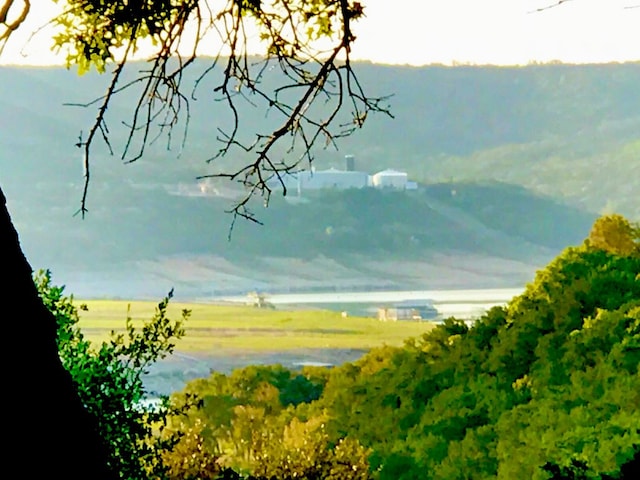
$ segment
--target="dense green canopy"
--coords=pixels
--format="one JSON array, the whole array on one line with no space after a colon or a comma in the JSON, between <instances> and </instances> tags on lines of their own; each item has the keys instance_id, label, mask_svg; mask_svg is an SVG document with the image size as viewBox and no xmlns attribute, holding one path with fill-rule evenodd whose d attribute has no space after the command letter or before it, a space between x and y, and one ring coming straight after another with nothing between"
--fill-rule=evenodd
<instances>
[{"instance_id":1,"label":"dense green canopy","mask_svg":"<svg viewBox=\"0 0 640 480\"><path fill-rule=\"evenodd\" d=\"M305 447L286 441L293 428L315 445L314 454L285 472L284 479L311 474L343 442L351 442L354 465L369 464L368 478L409 479L617 478L640 450L640 253L637 248L622 255L587 240L583 246L569 248L537 274L535 281L505 307L492 309L471 326L452 317L420 339L409 340L404 347L375 349L360 360L331 370L308 369L297 375L280 367L254 367L193 382L184 391L203 396L205 408L193 412L186 423L200 422L205 443L228 464L264 474L281 473L281 458L298 458ZM603 217L595 225L610 222ZM341 478L366 478L355 475Z\"/></svg>"}]
</instances>

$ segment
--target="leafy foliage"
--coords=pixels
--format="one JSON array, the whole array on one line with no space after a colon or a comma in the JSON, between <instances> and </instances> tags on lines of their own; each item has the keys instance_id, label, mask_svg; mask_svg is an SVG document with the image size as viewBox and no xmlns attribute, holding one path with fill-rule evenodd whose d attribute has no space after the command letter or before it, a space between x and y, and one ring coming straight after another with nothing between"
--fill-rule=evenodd
<instances>
[{"instance_id":1,"label":"leafy foliage","mask_svg":"<svg viewBox=\"0 0 640 480\"><path fill-rule=\"evenodd\" d=\"M604 249L588 240L582 246L569 248L537 274L535 281L505 307L495 307L471 325L453 318L400 347L380 347L355 362L331 369L305 368L297 373L280 366L255 366L194 381L155 409L139 408L145 392L140 378L148 364L173 349L171 338L182 336L182 321L172 322L165 317L168 298L161 302L153 319L140 328L127 321L127 335L117 334L95 350L77 329L78 311L59 288L51 286L48 272L35 277L43 299L58 319L60 353L79 386L82 398L97 419L111 455L111 466L124 478L200 479L204 478L411 479L595 479L633 478L640 449L640 255L637 250Z\"/></svg>"},{"instance_id":2,"label":"leafy foliage","mask_svg":"<svg viewBox=\"0 0 640 480\"><path fill-rule=\"evenodd\" d=\"M637 251L626 252L603 250L586 241L582 246L569 248L542 270L524 292L505 307L495 307L471 325L451 317L418 339L409 339L403 347L386 347L373 350L358 361L325 371L319 394L286 408L278 399L293 377L278 367L259 367L267 383L260 383L254 367L191 383L185 393L211 392L214 384L218 390L211 410L194 410L188 414L208 425L247 427L241 437L253 449L242 465L253 473L286 478L328 478L324 465L344 442L354 442L347 460L359 469L368 464L367 476L345 478L416 479L602 479L629 478L640 448L640 255ZM224 441L230 463L241 451L234 442ZM287 380L275 386L278 375ZM213 432L212 438L228 438Z\"/></svg>"},{"instance_id":3,"label":"leafy foliage","mask_svg":"<svg viewBox=\"0 0 640 480\"><path fill-rule=\"evenodd\" d=\"M358 441L349 437L341 438L333 448L329 448L329 437L325 430L326 417L318 416L302 422L296 418L292 419L277 436L264 443L264 447L258 452L255 464L255 474L260 477L289 480L300 478L311 480L368 480L371 476L367 459L368 451L360 445Z\"/></svg>"},{"instance_id":4,"label":"leafy foliage","mask_svg":"<svg viewBox=\"0 0 640 480\"><path fill-rule=\"evenodd\" d=\"M598 218L592 228L588 238L588 242L592 247L602 249L611 253L619 255L629 255L635 252L640 252L640 227L632 224L627 219L620 215L616 214L612 214Z\"/></svg>"},{"instance_id":5,"label":"leafy foliage","mask_svg":"<svg viewBox=\"0 0 640 480\"><path fill-rule=\"evenodd\" d=\"M186 417L177 417L172 420L172 427L180 430L199 429L208 452L219 456L219 464L241 471L247 471L257 478L291 479L295 478L318 479L370 479L368 452L357 439L345 437L332 441L326 429L328 418L320 412L310 409L309 405L318 399L328 376L328 370L318 367L307 367L298 373L276 366L253 366L234 371L231 375L214 374L209 378L192 381L183 392L174 395L174 401L179 403L184 395L197 395L203 399L201 408L192 409Z\"/></svg>"},{"instance_id":6,"label":"leafy foliage","mask_svg":"<svg viewBox=\"0 0 640 480\"><path fill-rule=\"evenodd\" d=\"M206 22L218 23L235 22L234 17L249 17L258 25L260 39L268 43L268 51L277 56L295 57L305 46L298 32L304 32L306 39L317 40L335 35L341 28L342 14L352 20L362 16L363 10L359 3L350 4L332 0L297 1L275 2L264 4L258 0L243 0L227 2L214 16L208 3L195 0L176 0L124 2L113 0L53 0L64 5L64 12L53 20L61 29L54 39L56 47L67 51L67 66L77 65L81 74L93 67L104 73L107 63L118 61L118 51L132 43L134 50L136 45L147 40L161 48L161 55L175 53L173 43L179 40L188 22L193 22L200 29L212 28ZM234 32L235 42L246 42L242 32ZM194 41L199 43L201 38L197 37Z\"/></svg>"},{"instance_id":7,"label":"leafy foliage","mask_svg":"<svg viewBox=\"0 0 640 480\"><path fill-rule=\"evenodd\" d=\"M184 335L183 323L189 317L189 311L183 311L180 320L172 320L166 316L171 293L158 304L155 315L141 326L136 326L131 318L126 318L126 334L112 332L110 340L95 346L85 339L78 325L79 312L73 301L73 297L64 295L64 288L52 285L50 272L39 271L35 276L35 282L44 305L54 314L58 325L58 348L63 365L70 373L77 386L79 395L88 412L96 418L100 435L108 452L109 467L122 479L164 478L168 467L162 463L162 452L170 452L180 435L160 437L157 432L163 432L169 415L178 415L183 407L177 408L170 406L168 398L161 398L158 404L145 407L145 401L149 400L143 384L143 377L150 365L171 353L177 339ZM188 398L185 406L194 403L194 399Z\"/></svg>"},{"instance_id":8,"label":"leafy foliage","mask_svg":"<svg viewBox=\"0 0 640 480\"><path fill-rule=\"evenodd\" d=\"M93 64L100 73L104 73L108 61L113 62L117 49L149 38L155 43L161 42L164 35L170 35L174 29L181 28L197 6L197 0L181 1L176 0L124 2L116 1L72 0L55 1L64 4L64 12L53 20L62 30L53 38L57 49L67 49L67 66L77 65L80 74L86 73Z\"/></svg>"},{"instance_id":9,"label":"leafy foliage","mask_svg":"<svg viewBox=\"0 0 640 480\"><path fill-rule=\"evenodd\" d=\"M176 422L179 428L166 429L166 437L178 436L178 440L171 450L161 452L162 463L167 469L166 475L169 480L196 480L206 478L216 478L222 471L216 455L209 452L205 447L205 442L202 436L202 426L200 421L192 425Z\"/></svg>"}]
</instances>

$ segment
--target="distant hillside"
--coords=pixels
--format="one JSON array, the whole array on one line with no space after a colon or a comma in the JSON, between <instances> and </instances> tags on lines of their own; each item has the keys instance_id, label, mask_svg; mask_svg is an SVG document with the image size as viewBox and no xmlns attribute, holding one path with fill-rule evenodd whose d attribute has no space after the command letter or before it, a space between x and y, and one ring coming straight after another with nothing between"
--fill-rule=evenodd
<instances>
[{"instance_id":1,"label":"distant hillside","mask_svg":"<svg viewBox=\"0 0 640 480\"><path fill-rule=\"evenodd\" d=\"M146 189L124 183L94 186L94 202L99 208L92 209L84 221L63 207L69 195L64 188L46 192L35 190L27 199L10 201L10 206L21 233L35 256L43 261L63 258L70 263L129 261L183 253L215 253L235 260L257 256L286 257L311 257L322 255L338 259L357 254L402 259L417 259L431 252L468 252L514 258L527 257L527 249L557 251L584 238L594 219L594 215L533 194L519 187L495 183L489 184L458 183L429 185L414 191L385 191L374 188L310 192L301 199L275 197L268 208L256 207L263 226L239 219L232 227L232 216L224 212L231 200L217 197L191 197L172 195L161 187ZM47 231L45 244L41 234Z\"/></svg>"},{"instance_id":2,"label":"distant hillside","mask_svg":"<svg viewBox=\"0 0 640 480\"><path fill-rule=\"evenodd\" d=\"M640 219L640 202L634 193L640 190L640 71L640 63L571 66L567 65L544 65L524 67L442 67L406 68L369 66L362 69L367 78L374 78L378 90L397 92L391 100L396 120L375 119L363 132L345 141L342 148L356 154L361 165L374 169L392 166L405 168L418 180L425 182L495 180L522 185L536 192L563 199L596 212L617 211Z\"/></svg>"},{"instance_id":3,"label":"distant hillside","mask_svg":"<svg viewBox=\"0 0 640 480\"><path fill-rule=\"evenodd\" d=\"M442 261L447 269L468 269L467 279L430 278L430 285L463 286L480 282L484 271L490 286L510 286L524 282L535 267L567 245L581 242L595 217L591 214L510 185L461 183L428 185L413 191L383 191L375 189L312 192L300 199L275 197L267 210L256 204L263 225L238 220L231 230L232 217L224 212L230 199L171 195L165 187L143 188L124 182L93 186L93 201L96 206L84 221L63 207L74 188L61 186L54 190L35 190L21 200L11 199L10 206L28 256L35 267L49 267L60 273L91 271L102 272L118 269L124 283L147 273L191 282L210 278L210 285L222 282L218 289L248 289L254 281L270 289L300 287L300 280L306 278L310 289L333 284L341 276L346 285L388 285L394 288L417 288L430 276L428 264ZM502 262L523 263L511 272L503 270ZM486 258L484 268L475 260L460 260L467 256L479 260ZM303 263L286 268L292 259L300 259ZM426 271L412 272L408 262ZM284 278L276 282L276 272ZM221 280L222 266L226 280Z\"/></svg>"},{"instance_id":4,"label":"distant hillside","mask_svg":"<svg viewBox=\"0 0 640 480\"><path fill-rule=\"evenodd\" d=\"M224 212L234 205L230 197L205 198L170 195L181 185L195 187L195 177L247 161L238 151L209 165L205 161L219 148L212 132L230 122L221 104L211 101L213 81L205 82L196 93L198 101L192 104L189 133L183 149L176 137L169 151L164 140L152 144L141 161L126 166L103 146L95 149L87 220L71 217L79 204L82 173L79 151L73 146L96 113L90 108L63 106L63 102L85 103L100 95L108 78L90 74L83 78L59 68L1 68L0 109L0 180L26 249L35 266L84 271L113 268L129 261L121 276L126 279L143 261L156 262L162 257L203 255L233 262L222 283L239 285L254 274L280 272L293 284L320 278L322 272L343 272L344 281L375 282L387 277L394 286L416 285L450 273L453 258L472 254L475 265L456 265L456 280L441 280L451 285L480 284L483 268L495 284L521 282L563 248L584 238L593 219L602 211L616 211L640 220L640 89L640 63L581 66L550 65L512 68L496 67L394 67L358 64L361 80L372 95L393 94L390 103L395 119L374 115L362 130L339 143L340 150L316 151L316 168L344 168L344 154L355 154L357 169L372 173L388 167L403 170L425 187L403 194L368 190L308 194L301 200L274 196L267 210L258 202L253 206L264 226L237 221L229 243L230 216ZM132 97L124 95L111 105L109 120L115 146L121 143ZM242 133L248 139L254 130L272 127L277 120L247 105ZM436 270L412 274L408 265L398 274L402 262L435 261L440 259ZM286 258L314 262L313 269L290 274ZM490 273L487 266L499 261L524 263L521 270L511 262ZM170 279L176 272L153 264L157 274ZM365 266L359 255L389 263ZM204 276L222 267L216 259ZM194 274L192 266L183 268L185 279ZM206 66L198 62L193 78ZM264 259L280 258L278 267ZM242 273L232 269L242 264ZM321 281L332 282L329 274Z\"/></svg>"},{"instance_id":5,"label":"distant hillside","mask_svg":"<svg viewBox=\"0 0 640 480\"><path fill-rule=\"evenodd\" d=\"M355 154L357 167L370 172L390 167L407 170L413 179L426 183L458 181L494 180L525 186L533 191L565 200L594 212L615 211L640 219L640 204L633 193L640 189L640 63L597 65L539 65L524 67L396 67L364 63L356 65L363 84L372 95L392 94L390 103L395 119L375 115L359 133L338 143L340 150L316 151L316 168L342 167L344 154ZM42 182L46 179L80 183L79 153L73 145L95 115L95 110L62 105L87 102L101 95L108 76L89 75L81 78L61 68L33 68L1 67L2 87L0 94L0 174L5 182ZM185 148L180 150L180 135L174 135L172 151L166 151L166 141L156 141L140 164L124 168L116 157L109 157L106 148L99 148L95 154L94 178L130 178L136 182L193 181L194 177L244 162L240 151L210 165L204 163L219 147L212 132L229 126L230 118L221 103L212 102L215 78L203 83L194 94L198 101L192 103L190 128ZM279 124L273 115L265 116L262 104L244 106L243 138L251 138L252 132ZM133 92L123 95L109 110L110 127L116 140L124 134L119 122L127 120ZM187 85L208 65L202 59L184 81ZM134 64L129 74L142 67Z\"/></svg>"}]
</instances>

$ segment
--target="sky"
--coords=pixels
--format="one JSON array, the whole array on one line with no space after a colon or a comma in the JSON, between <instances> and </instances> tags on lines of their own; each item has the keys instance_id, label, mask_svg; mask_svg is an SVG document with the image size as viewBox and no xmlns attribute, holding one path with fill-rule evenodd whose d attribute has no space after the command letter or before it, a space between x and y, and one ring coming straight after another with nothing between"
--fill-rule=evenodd
<instances>
[{"instance_id":1,"label":"sky","mask_svg":"<svg viewBox=\"0 0 640 480\"><path fill-rule=\"evenodd\" d=\"M366 17L353 26L357 38L352 51L352 58L377 63L417 65L436 64L487 64L510 65L557 61L569 63L590 63L635 61L640 60L640 0L567 0L555 8L543 9L559 0L362 0ZM63 61L50 51L50 34L45 29L26 42L30 33L45 23L54 11L48 2L41 2L32 13L28 24L21 28L0 57L0 64L59 64Z\"/></svg>"}]
</instances>

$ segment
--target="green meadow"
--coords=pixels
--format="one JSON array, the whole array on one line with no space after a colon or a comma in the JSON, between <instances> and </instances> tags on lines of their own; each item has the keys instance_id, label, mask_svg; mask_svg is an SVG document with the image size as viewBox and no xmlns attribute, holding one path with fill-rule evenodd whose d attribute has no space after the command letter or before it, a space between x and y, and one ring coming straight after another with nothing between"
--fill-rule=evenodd
<instances>
[{"instance_id":1,"label":"green meadow","mask_svg":"<svg viewBox=\"0 0 640 480\"><path fill-rule=\"evenodd\" d=\"M180 303L169 304L169 317L178 318L183 309L191 310L191 314L185 324L186 335L177 342L176 349L184 353L203 354L224 349L250 351L279 351L301 348L363 349L386 345L401 346L407 338L420 336L433 328L433 323L424 321L382 322L374 318L352 317L343 318L339 312L324 310L273 310L244 306ZM130 317L136 325L141 325L153 315L157 303L144 301L91 300L76 303L87 305L87 311L81 311L80 327L89 340L97 342L108 339L111 331L124 331L126 318Z\"/></svg>"}]
</instances>

